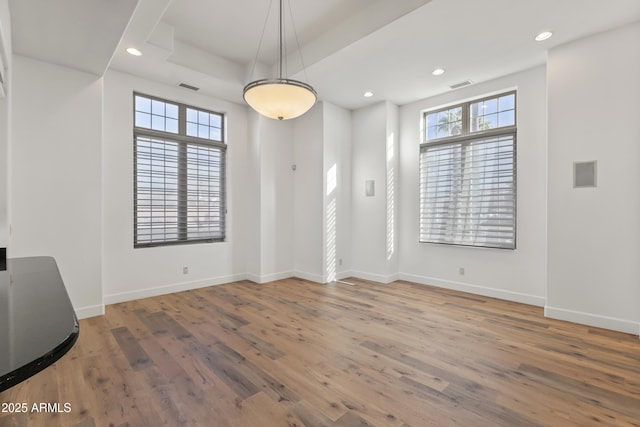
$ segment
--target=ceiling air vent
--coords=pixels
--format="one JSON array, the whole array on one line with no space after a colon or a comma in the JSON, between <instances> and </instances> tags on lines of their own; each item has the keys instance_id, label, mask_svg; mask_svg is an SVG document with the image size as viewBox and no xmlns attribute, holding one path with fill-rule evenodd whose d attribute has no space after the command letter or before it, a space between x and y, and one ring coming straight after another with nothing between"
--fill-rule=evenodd
<instances>
[{"instance_id":1,"label":"ceiling air vent","mask_svg":"<svg viewBox=\"0 0 640 427\"><path fill-rule=\"evenodd\" d=\"M472 83L470 80L466 80L466 81L461 82L450 86L451 89L457 89L466 86L470 85Z\"/></svg>"},{"instance_id":2,"label":"ceiling air vent","mask_svg":"<svg viewBox=\"0 0 640 427\"><path fill-rule=\"evenodd\" d=\"M189 89L194 91L198 91L200 88L184 83L179 83L178 86L184 88Z\"/></svg>"}]
</instances>

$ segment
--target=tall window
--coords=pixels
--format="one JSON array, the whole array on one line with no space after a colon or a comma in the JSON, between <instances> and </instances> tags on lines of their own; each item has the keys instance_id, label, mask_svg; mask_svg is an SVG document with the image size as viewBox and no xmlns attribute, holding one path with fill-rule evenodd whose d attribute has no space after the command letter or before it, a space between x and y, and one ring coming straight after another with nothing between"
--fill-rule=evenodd
<instances>
[{"instance_id":1,"label":"tall window","mask_svg":"<svg viewBox=\"0 0 640 427\"><path fill-rule=\"evenodd\" d=\"M140 94L134 94L134 242L134 247L143 247L187 243L222 241L225 237L225 169L226 147L224 139L224 118L222 114L204 110Z\"/></svg>"},{"instance_id":2,"label":"tall window","mask_svg":"<svg viewBox=\"0 0 640 427\"><path fill-rule=\"evenodd\" d=\"M516 92L507 93L424 113L424 140L420 148L420 242L512 249L516 248Z\"/></svg>"}]
</instances>

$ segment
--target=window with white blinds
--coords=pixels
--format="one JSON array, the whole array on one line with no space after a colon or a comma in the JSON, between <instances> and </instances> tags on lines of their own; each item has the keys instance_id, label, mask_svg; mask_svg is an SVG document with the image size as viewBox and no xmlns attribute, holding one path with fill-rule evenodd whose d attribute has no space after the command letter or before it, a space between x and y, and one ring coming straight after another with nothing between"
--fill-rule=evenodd
<instances>
[{"instance_id":1,"label":"window with white blinds","mask_svg":"<svg viewBox=\"0 0 640 427\"><path fill-rule=\"evenodd\" d=\"M144 95L134 94L135 119L134 124L134 247L143 247L186 243L224 241L225 236L225 217L226 213L225 174L226 146L224 142L223 115Z\"/></svg>"},{"instance_id":2,"label":"window with white blinds","mask_svg":"<svg viewBox=\"0 0 640 427\"><path fill-rule=\"evenodd\" d=\"M497 96L469 102L433 112L425 113L425 140L420 149L420 242L511 249L516 248L516 146L515 91Z\"/></svg>"}]
</instances>

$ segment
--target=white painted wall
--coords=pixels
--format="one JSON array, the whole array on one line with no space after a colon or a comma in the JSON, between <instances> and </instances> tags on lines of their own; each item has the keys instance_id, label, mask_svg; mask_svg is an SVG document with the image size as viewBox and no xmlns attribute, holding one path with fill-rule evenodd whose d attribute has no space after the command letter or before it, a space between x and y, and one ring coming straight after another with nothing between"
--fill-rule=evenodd
<instances>
[{"instance_id":1,"label":"white painted wall","mask_svg":"<svg viewBox=\"0 0 640 427\"><path fill-rule=\"evenodd\" d=\"M72 302L80 317L102 312L101 247L101 141L102 119L102 79L97 76L14 55L13 62L12 97L11 190L10 206L12 222L11 257L46 255L55 257Z\"/></svg>"},{"instance_id":2,"label":"white painted wall","mask_svg":"<svg viewBox=\"0 0 640 427\"><path fill-rule=\"evenodd\" d=\"M325 281L323 275L324 270L323 259L324 248L323 229L323 191L324 187L323 168L323 108L322 103L318 103L308 112L304 115L295 119L293 123L294 131L294 141L293 150L296 169L294 176L294 234L293 238L294 272L296 276L321 283Z\"/></svg>"},{"instance_id":3,"label":"white painted wall","mask_svg":"<svg viewBox=\"0 0 640 427\"><path fill-rule=\"evenodd\" d=\"M324 282L333 281L350 275L351 257L351 130L351 112L327 102L323 102L323 126L322 130L323 138L323 222L324 226L323 237L324 242L323 263L323 270Z\"/></svg>"},{"instance_id":4,"label":"white painted wall","mask_svg":"<svg viewBox=\"0 0 640 427\"><path fill-rule=\"evenodd\" d=\"M237 174L235 181L241 190L233 197L238 220L243 225L236 228L234 235L235 243L233 251L235 273L243 272L248 279L260 283L261 279L261 226L260 222L261 196L260 174L261 164L260 156L261 124L261 117L254 111L247 108L248 120L248 144L239 144L234 150L234 160L243 166L235 169L240 170Z\"/></svg>"},{"instance_id":5,"label":"white painted wall","mask_svg":"<svg viewBox=\"0 0 640 427\"><path fill-rule=\"evenodd\" d=\"M546 262L546 79L544 66L533 69L409 104L400 108L400 213L399 220L400 256L399 269L401 278L418 282L543 306L545 296ZM517 102L518 127L517 142L517 249L513 251L418 243L419 187L419 153L421 120L423 111L514 88L518 89ZM461 266L465 269L465 276L458 274Z\"/></svg>"},{"instance_id":6,"label":"white painted wall","mask_svg":"<svg viewBox=\"0 0 640 427\"><path fill-rule=\"evenodd\" d=\"M388 280L396 280L399 269L399 223L398 219L399 209L400 174L399 165L399 107L394 104L386 102L386 118L385 161L386 173L385 188L386 224L385 231L386 235L385 246L385 257Z\"/></svg>"},{"instance_id":7,"label":"white painted wall","mask_svg":"<svg viewBox=\"0 0 640 427\"><path fill-rule=\"evenodd\" d=\"M292 143L293 135L293 125L290 121L280 122L262 116L247 108L248 139L246 144L235 144L233 152L233 158L236 168L234 203L238 226L234 232L233 271L237 277L244 277L257 283L262 283L291 276L293 268L293 173L291 166L293 159Z\"/></svg>"},{"instance_id":8,"label":"white painted wall","mask_svg":"<svg viewBox=\"0 0 640 427\"><path fill-rule=\"evenodd\" d=\"M320 102L313 107L311 111L293 121L294 136L293 141L294 164L295 164L293 195L294 215L293 241L294 275L320 283L324 283L348 276L350 272L351 258L351 150L350 140L351 132L351 112L326 102Z\"/></svg>"},{"instance_id":9,"label":"white painted wall","mask_svg":"<svg viewBox=\"0 0 640 427\"><path fill-rule=\"evenodd\" d=\"M357 277L387 283L397 278L397 255L396 251L397 241L397 207L396 180L398 149L397 145L398 131L398 108L387 102L381 102L352 112L352 274ZM367 197L365 191L365 182L373 179L375 186L375 196Z\"/></svg>"},{"instance_id":10,"label":"white painted wall","mask_svg":"<svg viewBox=\"0 0 640 427\"><path fill-rule=\"evenodd\" d=\"M336 276L338 267L342 273L349 268L344 258L338 266L338 257L350 250L350 188L344 189L343 181L350 183L350 111L326 103L318 103L312 111L293 121L275 121L249 111L250 148L246 163L249 186L243 187L244 199L249 192L249 206L253 206L252 216L245 219L255 231L253 241L249 243L248 253L243 253L249 267L246 276L251 280L262 283L294 275L323 283ZM328 195L326 178L333 165L336 178L334 191ZM333 215L329 211L329 206L333 200Z\"/></svg>"},{"instance_id":11,"label":"white painted wall","mask_svg":"<svg viewBox=\"0 0 640 427\"><path fill-rule=\"evenodd\" d=\"M386 269L383 262L385 256L386 232L385 167L386 119L386 103L381 102L352 112L352 252L352 271L355 276L386 282ZM371 197L365 197L365 182L369 180L373 180L375 184L375 195Z\"/></svg>"},{"instance_id":12,"label":"white painted wall","mask_svg":"<svg viewBox=\"0 0 640 427\"><path fill-rule=\"evenodd\" d=\"M545 313L549 316L638 334L640 319L640 174L640 69L640 23L580 40L552 49L548 56L549 140L548 198L549 206L547 303ZM572 189L572 175L573 161L597 161L597 188Z\"/></svg>"},{"instance_id":13,"label":"white painted wall","mask_svg":"<svg viewBox=\"0 0 640 427\"><path fill-rule=\"evenodd\" d=\"M1 59L5 67L2 71L5 81L5 98L0 97L0 247L6 248L9 243L9 216L8 203L10 195L9 172L10 164L9 160L11 135L11 91L10 86L12 66L11 27L8 0L0 0L0 55L5 54ZM4 338L1 342L6 342L10 334L11 294L10 287L5 286L6 291L0 293L0 337ZM0 364L6 365L9 361L9 354L1 354L0 359ZM8 280L7 272L0 272L0 281Z\"/></svg>"},{"instance_id":14,"label":"white painted wall","mask_svg":"<svg viewBox=\"0 0 640 427\"><path fill-rule=\"evenodd\" d=\"M294 172L291 167L293 163L293 125L291 121L279 121L260 116L260 170L260 211L255 213L260 219L260 283L293 276L293 227L294 219L293 188Z\"/></svg>"},{"instance_id":15,"label":"white painted wall","mask_svg":"<svg viewBox=\"0 0 640 427\"><path fill-rule=\"evenodd\" d=\"M5 96L0 98L0 247L7 248L9 241L9 212L8 205L10 186L9 182L10 172L10 162L8 161L10 154L11 128L11 86L12 62L11 27L10 16L8 4L8 0L0 0L0 61L5 67L0 71L4 78Z\"/></svg>"},{"instance_id":16,"label":"white painted wall","mask_svg":"<svg viewBox=\"0 0 640 427\"><path fill-rule=\"evenodd\" d=\"M250 151L245 148L235 150L248 144L248 127L246 107L200 95L185 89L163 85L115 71L109 71L105 76L103 166L102 184L104 213L103 230L104 239L103 264L104 300L106 304L147 296L227 282L245 277L234 271L234 254L240 254L245 248L232 248L236 242L234 236L235 230L244 226L244 221L255 213L235 211L234 196L245 191L243 160L240 156ZM133 249L133 147L132 143L133 115L133 95L134 91L181 102L203 108L225 113L228 149L227 172L227 238L225 242ZM189 267L189 275L183 275L183 266Z\"/></svg>"}]
</instances>

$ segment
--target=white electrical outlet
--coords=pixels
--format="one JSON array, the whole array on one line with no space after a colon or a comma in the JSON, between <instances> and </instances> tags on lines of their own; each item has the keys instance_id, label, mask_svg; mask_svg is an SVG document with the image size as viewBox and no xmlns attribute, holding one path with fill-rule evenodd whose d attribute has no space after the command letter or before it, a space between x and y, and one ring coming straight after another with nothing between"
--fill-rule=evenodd
<instances>
[{"instance_id":1,"label":"white electrical outlet","mask_svg":"<svg viewBox=\"0 0 640 427\"><path fill-rule=\"evenodd\" d=\"M184 268L183 266L183 274L185 274L185 275L189 273L189 268L185 266Z\"/></svg>"},{"instance_id":2,"label":"white electrical outlet","mask_svg":"<svg viewBox=\"0 0 640 427\"><path fill-rule=\"evenodd\" d=\"M343 260L342 262L342 258L338 259L338 265L341 266L342 266Z\"/></svg>"},{"instance_id":3,"label":"white electrical outlet","mask_svg":"<svg viewBox=\"0 0 640 427\"><path fill-rule=\"evenodd\" d=\"M464 275L465 274L465 270L464 267L460 267L459 269L459 273L460 275Z\"/></svg>"}]
</instances>

